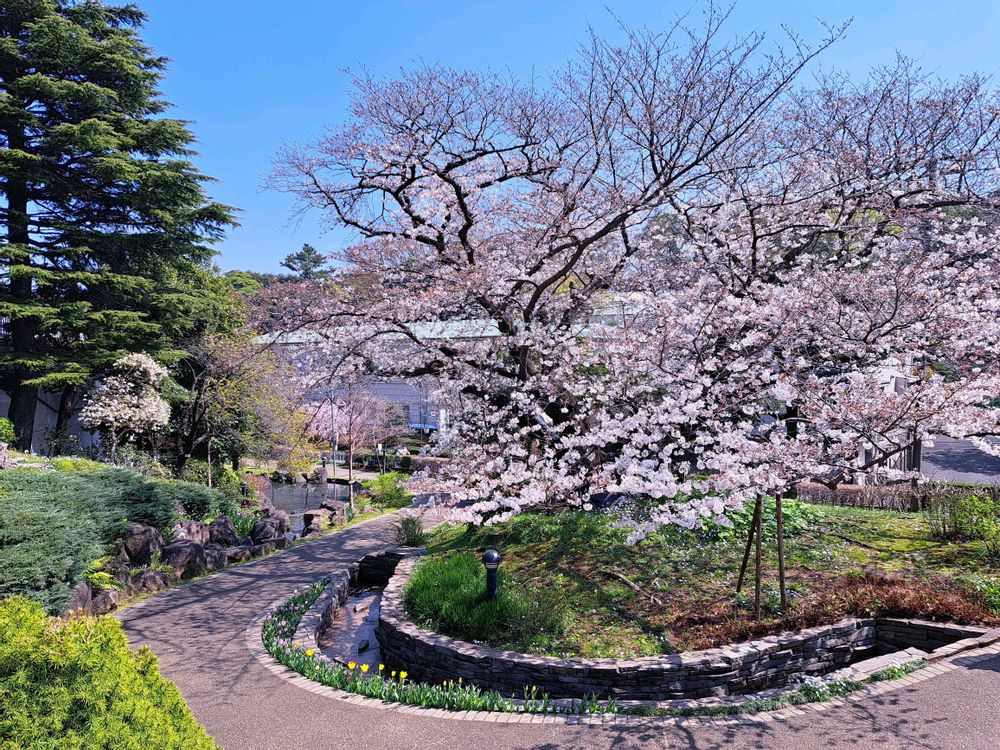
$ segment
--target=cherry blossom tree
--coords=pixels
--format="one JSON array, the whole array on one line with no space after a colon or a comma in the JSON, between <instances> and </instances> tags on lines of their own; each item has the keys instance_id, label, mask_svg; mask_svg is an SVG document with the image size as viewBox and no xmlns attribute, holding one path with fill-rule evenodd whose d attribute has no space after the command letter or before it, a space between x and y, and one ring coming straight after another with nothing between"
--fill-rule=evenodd
<instances>
[{"instance_id":1,"label":"cherry blossom tree","mask_svg":"<svg viewBox=\"0 0 1000 750\"><path fill-rule=\"evenodd\" d=\"M437 68L405 72L395 81L358 77L350 124L305 147L283 151L273 181L362 237L342 257L344 271L329 284L277 290L263 307L270 329L307 337L302 371L436 379L453 418L436 446L453 457L443 479L465 520L497 523L529 508L589 507L596 493L619 493L631 499L622 510L636 540L665 522L693 527L752 500L759 590L760 497L787 495L804 478L835 484L885 463L935 434L981 439L1000 431L990 400L1000 392L1000 288L995 214L1000 106L982 78L936 82L902 58L859 84L833 74L802 90L794 82L801 70L841 32L811 50L793 38L788 50L765 54L763 37L721 41L722 18L710 11L702 30L629 31L622 46L593 37L575 61L544 84Z\"/></svg>"},{"instance_id":2,"label":"cherry blossom tree","mask_svg":"<svg viewBox=\"0 0 1000 750\"><path fill-rule=\"evenodd\" d=\"M359 382L350 380L341 384L336 393L309 408L309 433L317 438L345 448L347 453L349 500L350 508L354 507L354 470L356 451L362 448L371 448L377 451L379 446L403 433L406 424L398 407L390 402L377 396L372 390Z\"/></svg>"},{"instance_id":3,"label":"cherry blossom tree","mask_svg":"<svg viewBox=\"0 0 1000 750\"><path fill-rule=\"evenodd\" d=\"M88 396L80 415L81 424L88 430L99 432L108 444L108 454L112 461L116 461L117 449L122 439L145 435L163 429L169 421L170 407L160 395L159 390L167 373L166 369L143 353L131 353L114 362L109 375L97 382Z\"/></svg>"}]
</instances>

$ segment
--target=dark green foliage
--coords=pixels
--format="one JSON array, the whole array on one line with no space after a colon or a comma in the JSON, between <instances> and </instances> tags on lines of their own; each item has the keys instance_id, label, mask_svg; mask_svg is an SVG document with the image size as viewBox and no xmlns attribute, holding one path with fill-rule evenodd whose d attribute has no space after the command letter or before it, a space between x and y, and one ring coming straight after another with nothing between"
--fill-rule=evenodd
<instances>
[{"instance_id":1,"label":"dark green foliage","mask_svg":"<svg viewBox=\"0 0 1000 750\"><path fill-rule=\"evenodd\" d=\"M562 634L566 625L566 613L558 603L550 599L543 601L533 595L533 591L512 581L501 569L498 598L492 602L485 601L485 570L480 561L471 554L456 554L451 556L427 558L418 564L404 591L404 603L411 617L420 625L458 638L500 646L507 644L529 644L536 639Z\"/></svg>"},{"instance_id":2,"label":"dark green foliage","mask_svg":"<svg viewBox=\"0 0 1000 750\"><path fill-rule=\"evenodd\" d=\"M413 495L400 485L408 476L399 472L389 472L372 479L362 481L362 486L372 497L376 504L386 508L401 508L409 506L412 502Z\"/></svg>"},{"instance_id":3,"label":"dark green foliage","mask_svg":"<svg viewBox=\"0 0 1000 750\"><path fill-rule=\"evenodd\" d=\"M393 530L395 543L400 546L419 547L425 544L427 540L427 535L424 531L420 517L413 516L402 516L394 525Z\"/></svg>"},{"instance_id":4,"label":"dark green foliage","mask_svg":"<svg viewBox=\"0 0 1000 750\"><path fill-rule=\"evenodd\" d=\"M222 496L206 488L186 483L150 479L126 470L110 469L72 473L14 468L0 473L0 597L20 594L41 601L50 612L57 613L63 609L73 587L83 579L91 562L104 553L108 545L121 535L130 520L155 525L167 536L178 515L175 505L180 504L187 514L200 519L211 515L220 505Z\"/></svg>"},{"instance_id":5,"label":"dark green foliage","mask_svg":"<svg viewBox=\"0 0 1000 750\"><path fill-rule=\"evenodd\" d=\"M17 597L0 602L0 746L14 750L88 750L92 748L156 748L160 750L208 750L217 746L192 715L175 686L160 675L156 658L146 647L132 652L119 623L111 618L75 618L65 621L47 617L38 603Z\"/></svg>"},{"instance_id":6,"label":"dark green foliage","mask_svg":"<svg viewBox=\"0 0 1000 750\"><path fill-rule=\"evenodd\" d=\"M287 255L280 264L305 280L321 280L329 276L328 258L307 242L300 251Z\"/></svg>"},{"instance_id":7,"label":"dark green foliage","mask_svg":"<svg viewBox=\"0 0 1000 750\"><path fill-rule=\"evenodd\" d=\"M208 200L202 186L206 179L191 163L193 136L183 121L162 117L167 107L158 90L166 60L144 45L138 32L146 18L136 6L59 0L21 0L0 5L0 148L0 316L10 318L11 348L0 355L1 386L12 394L10 413L23 448L27 445L36 387L80 387L125 351L170 352L217 303L210 287L211 245L232 221L230 208Z\"/></svg>"}]
</instances>

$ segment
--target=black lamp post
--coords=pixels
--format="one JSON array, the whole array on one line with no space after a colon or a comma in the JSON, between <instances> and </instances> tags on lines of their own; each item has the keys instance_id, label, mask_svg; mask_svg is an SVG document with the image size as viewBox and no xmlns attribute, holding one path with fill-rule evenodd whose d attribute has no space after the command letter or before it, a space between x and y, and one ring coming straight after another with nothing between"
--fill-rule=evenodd
<instances>
[{"instance_id":1,"label":"black lamp post","mask_svg":"<svg viewBox=\"0 0 1000 750\"><path fill-rule=\"evenodd\" d=\"M487 550L482 557L482 562L486 570L486 597L487 601L495 601L498 591L498 569L502 559L501 555L496 550Z\"/></svg>"}]
</instances>

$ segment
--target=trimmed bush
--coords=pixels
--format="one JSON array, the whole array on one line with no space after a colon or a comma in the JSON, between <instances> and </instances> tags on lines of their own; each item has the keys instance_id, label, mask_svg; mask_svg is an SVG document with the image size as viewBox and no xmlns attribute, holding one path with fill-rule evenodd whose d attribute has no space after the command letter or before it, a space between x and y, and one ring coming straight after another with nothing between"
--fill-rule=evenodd
<instances>
[{"instance_id":1,"label":"trimmed bush","mask_svg":"<svg viewBox=\"0 0 1000 750\"><path fill-rule=\"evenodd\" d=\"M0 602L0 746L14 750L40 749L67 750L98 748L156 748L160 750L207 750L218 747L194 718L175 686L160 675L155 657L146 647L132 652L118 621L108 617L61 620L47 617L39 604L17 596Z\"/></svg>"},{"instance_id":2,"label":"trimmed bush","mask_svg":"<svg viewBox=\"0 0 1000 750\"><path fill-rule=\"evenodd\" d=\"M404 604L411 617L421 626L462 639L498 646L513 645L522 648L547 637L561 634L565 630L566 613L558 603L551 600L543 601L530 590L515 584L501 570L499 592L495 602L485 601L485 570L480 561L470 554L456 554L446 557L428 558L419 562L404 590Z\"/></svg>"}]
</instances>

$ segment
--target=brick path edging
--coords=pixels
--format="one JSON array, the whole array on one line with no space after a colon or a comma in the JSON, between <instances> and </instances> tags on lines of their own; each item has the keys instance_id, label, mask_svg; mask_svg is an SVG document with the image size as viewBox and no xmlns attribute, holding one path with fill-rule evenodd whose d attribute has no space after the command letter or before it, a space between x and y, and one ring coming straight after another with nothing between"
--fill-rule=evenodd
<instances>
[{"instance_id":1,"label":"brick path edging","mask_svg":"<svg viewBox=\"0 0 1000 750\"><path fill-rule=\"evenodd\" d=\"M505 712L461 711L422 707L384 701L355 694L322 685L303 676L278 662L267 650L262 639L262 627L264 618L287 601L289 597L283 597L257 615L245 631L245 644L254 657L273 674L311 693L362 707L400 712L422 718L503 723L636 726L671 726L676 727L758 725L778 720L783 721L847 704L860 703L898 689L911 687L924 680L1000 656L1000 632L992 630L989 636L970 640L965 650L941 655L927 666L902 678L870 684L849 695L820 703L811 703L754 714L720 717L703 716L683 717L653 717L628 714L536 714Z\"/></svg>"}]
</instances>

